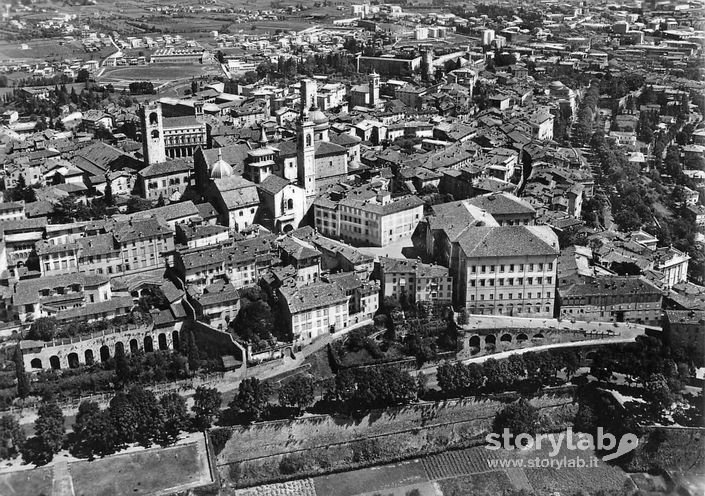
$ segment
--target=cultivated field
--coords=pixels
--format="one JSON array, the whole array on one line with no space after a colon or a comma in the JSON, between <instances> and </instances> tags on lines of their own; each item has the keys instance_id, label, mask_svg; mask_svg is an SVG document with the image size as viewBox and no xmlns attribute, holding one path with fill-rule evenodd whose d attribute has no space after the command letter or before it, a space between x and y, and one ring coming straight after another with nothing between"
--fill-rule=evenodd
<instances>
[{"instance_id":1,"label":"cultivated field","mask_svg":"<svg viewBox=\"0 0 705 496\"><path fill-rule=\"evenodd\" d=\"M10 59L16 61L38 61L42 62L47 61L57 61L68 59L80 58L86 60L98 60L110 53L115 51L114 47L105 47L102 52L86 52L81 44L77 42L65 43L60 45L58 39L46 39L48 40L28 41L22 42L0 43L0 60ZM23 43L29 47L26 51L21 48Z\"/></svg>"},{"instance_id":2,"label":"cultivated field","mask_svg":"<svg viewBox=\"0 0 705 496\"><path fill-rule=\"evenodd\" d=\"M267 485L249 489L227 492L235 496L286 496L297 494L308 496L405 496L412 494L419 496L467 496L471 495L500 496L511 490L525 490L539 494L574 494L584 489L590 495L602 490L607 492L627 490L630 494L635 488L634 482L621 469L600 461L596 467L548 469L525 468L528 460L549 458L547 449L522 451L508 450L491 451L482 446L451 451L414 460L316 477L299 481L303 486L288 486L284 483ZM490 460L514 460L525 467L490 467ZM564 445L554 459L575 458L577 452L567 450ZM579 452L579 458L589 461L596 453L591 450ZM316 493L311 492L312 485Z\"/></svg>"},{"instance_id":3,"label":"cultivated field","mask_svg":"<svg viewBox=\"0 0 705 496\"><path fill-rule=\"evenodd\" d=\"M249 427L232 428L231 438L216 458L216 465L222 481L228 486L243 486L260 484L290 477L323 474L333 471L354 469L367 465L383 463L445 450L476 445L490 428L495 414L503 405L501 401L464 399L437 404L423 404L373 413L357 421L349 418L321 416L286 421L262 423ZM531 400L557 419L572 417L574 410L570 397L545 397ZM572 410L568 416L562 410Z\"/></svg>"},{"instance_id":4,"label":"cultivated field","mask_svg":"<svg viewBox=\"0 0 705 496\"><path fill-rule=\"evenodd\" d=\"M506 491L515 489L506 473L502 471L496 471L494 472L487 472L464 476L438 481L437 484L444 496L490 495L497 495L502 494Z\"/></svg>"},{"instance_id":5,"label":"cultivated field","mask_svg":"<svg viewBox=\"0 0 705 496\"><path fill-rule=\"evenodd\" d=\"M432 487L424 473L423 466L419 460L415 460L406 462L395 464L318 477L314 480L316 492L319 495L353 496L366 493L378 493L386 495L392 493L394 489L402 487L406 490L410 486L421 486Z\"/></svg>"},{"instance_id":6,"label":"cultivated field","mask_svg":"<svg viewBox=\"0 0 705 496\"><path fill-rule=\"evenodd\" d=\"M303 479L301 480L290 481L262 486L231 491L224 493L233 496L317 496L313 481L312 479Z\"/></svg>"}]
</instances>

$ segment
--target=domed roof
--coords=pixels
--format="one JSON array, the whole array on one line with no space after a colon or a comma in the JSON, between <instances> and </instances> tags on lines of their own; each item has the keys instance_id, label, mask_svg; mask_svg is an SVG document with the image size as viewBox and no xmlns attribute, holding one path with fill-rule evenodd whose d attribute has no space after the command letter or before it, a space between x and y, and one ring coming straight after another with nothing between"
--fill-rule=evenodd
<instances>
[{"instance_id":1,"label":"domed roof","mask_svg":"<svg viewBox=\"0 0 705 496\"><path fill-rule=\"evenodd\" d=\"M552 82L548 85L553 89L561 89L564 87L563 83L557 80Z\"/></svg>"},{"instance_id":2,"label":"domed roof","mask_svg":"<svg viewBox=\"0 0 705 496\"><path fill-rule=\"evenodd\" d=\"M219 148L218 155L218 160L211 166L210 173L210 178L217 179L231 176L233 172L232 166L226 162L222 158L222 153Z\"/></svg>"},{"instance_id":3,"label":"domed roof","mask_svg":"<svg viewBox=\"0 0 705 496\"><path fill-rule=\"evenodd\" d=\"M328 128L329 124L329 120L325 113L316 107L312 107L312 108L309 114L309 118L315 125L317 129L324 127Z\"/></svg>"}]
</instances>

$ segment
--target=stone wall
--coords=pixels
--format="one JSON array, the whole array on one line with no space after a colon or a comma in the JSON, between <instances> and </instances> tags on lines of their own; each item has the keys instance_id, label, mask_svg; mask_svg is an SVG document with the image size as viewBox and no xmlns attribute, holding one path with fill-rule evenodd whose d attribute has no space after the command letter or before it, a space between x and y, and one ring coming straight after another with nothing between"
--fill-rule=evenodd
<instances>
[{"instance_id":1,"label":"stone wall","mask_svg":"<svg viewBox=\"0 0 705 496\"><path fill-rule=\"evenodd\" d=\"M179 338L179 332L174 330L155 329L151 326L128 327L118 332L95 333L90 336L85 336L58 341L47 342L37 347L31 347L28 342L21 342L25 370L29 372L33 370L75 368L79 366L107 360L115 355L118 348L122 348L126 354L142 351L146 352L178 348Z\"/></svg>"}]
</instances>

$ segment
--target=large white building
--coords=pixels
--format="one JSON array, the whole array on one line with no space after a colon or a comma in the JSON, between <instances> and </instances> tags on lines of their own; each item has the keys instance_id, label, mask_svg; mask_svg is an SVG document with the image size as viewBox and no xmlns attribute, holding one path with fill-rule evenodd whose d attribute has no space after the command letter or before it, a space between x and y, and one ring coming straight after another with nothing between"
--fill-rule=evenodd
<instances>
[{"instance_id":1,"label":"large white building","mask_svg":"<svg viewBox=\"0 0 705 496\"><path fill-rule=\"evenodd\" d=\"M285 322L289 325L295 344L305 344L321 336L341 330L348 325L348 297L339 285L332 283L317 283L303 286L282 286L279 290Z\"/></svg>"},{"instance_id":2,"label":"large white building","mask_svg":"<svg viewBox=\"0 0 705 496\"><path fill-rule=\"evenodd\" d=\"M559 251L558 238L550 227L529 225L501 225L486 211L466 201L452 203L437 210L424 223L414 237L414 243L426 257L447 266L454 282L453 299L455 305L464 308L471 313L520 316L553 317L555 294L557 262Z\"/></svg>"},{"instance_id":3,"label":"large white building","mask_svg":"<svg viewBox=\"0 0 705 496\"><path fill-rule=\"evenodd\" d=\"M354 245L363 245L383 247L398 240L411 236L423 216L423 201L414 195L393 199L389 191L363 188L351 191L342 199L336 198L335 195L321 196L314 201L314 219L316 228L324 235L346 241Z\"/></svg>"}]
</instances>

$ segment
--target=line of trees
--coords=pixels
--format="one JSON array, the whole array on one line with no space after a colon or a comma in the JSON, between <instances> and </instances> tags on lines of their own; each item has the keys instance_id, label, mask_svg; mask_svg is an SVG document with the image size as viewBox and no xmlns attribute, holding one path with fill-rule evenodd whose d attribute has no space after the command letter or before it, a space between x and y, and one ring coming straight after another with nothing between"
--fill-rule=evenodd
<instances>
[{"instance_id":1,"label":"line of trees","mask_svg":"<svg viewBox=\"0 0 705 496\"><path fill-rule=\"evenodd\" d=\"M192 411L194 415L189 414L185 399L175 391L157 398L152 391L135 386L114 396L107 408L102 409L98 403L84 400L79 406L72 433L66 436L65 418L61 409L55 401L43 402L38 409L38 416L34 424L35 436L26 440L15 418L10 416L0 417L0 436L3 442L0 448L0 458L8 458L21 453L25 462L40 465L48 463L63 448L67 448L74 456L91 459L112 454L134 443L147 448L153 445L167 446L175 443L183 430L203 430L210 427L213 417L220 407L222 399L221 394L214 388L200 387L196 390Z\"/></svg>"},{"instance_id":2,"label":"line of trees","mask_svg":"<svg viewBox=\"0 0 705 496\"><path fill-rule=\"evenodd\" d=\"M334 380L325 385L321 400L316 403L314 409L319 412L352 414L365 412L374 409L404 405L416 400L420 388L415 378L405 371L393 366L365 368L346 369L338 373ZM313 405L316 399L316 383L313 377L308 375L298 375L283 383L277 392L270 383L254 378L248 378L241 381L237 394L220 417L221 424L248 423L265 419L281 418L301 415L305 410ZM272 401L276 392L277 402Z\"/></svg>"},{"instance_id":3,"label":"line of trees","mask_svg":"<svg viewBox=\"0 0 705 496\"><path fill-rule=\"evenodd\" d=\"M579 363L577 354L572 350L553 350L544 352L530 352L512 355L506 359L496 360L491 358L482 363L464 364L460 362L442 364L438 368L437 376L438 384L443 394L450 397L460 397L469 395L499 393L524 385L532 389L537 389L555 382L559 371L563 370L570 379L578 369Z\"/></svg>"}]
</instances>

